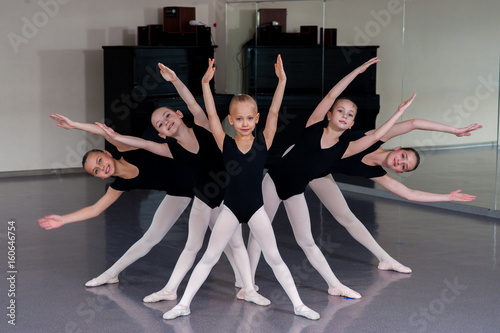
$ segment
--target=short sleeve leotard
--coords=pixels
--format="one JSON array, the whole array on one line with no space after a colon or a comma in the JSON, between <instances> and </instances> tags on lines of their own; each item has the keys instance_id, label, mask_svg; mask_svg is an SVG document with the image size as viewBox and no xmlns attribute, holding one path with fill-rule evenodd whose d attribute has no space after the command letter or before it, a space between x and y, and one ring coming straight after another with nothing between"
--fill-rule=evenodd
<instances>
[{"instance_id":1,"label":"short sleeve leotard","mask_svg":"<svg viewBox=\"0 0 500 333\"><path fill-rule=\"evenodd\" d=\"M362 162L363 157L377 150L384 142L380 140L365 150L359 153L341 160L333 165L333 166L325 175L332 173L340 173L352 176L358 176L366 178L377 178L385 175L388 173L380 166L370 166ZM346 139L348 141L353 141L364 137L366 132L365 130L358 130L360 131L347 132L341 137Z\"/></svg>"},{"instance_id":2,"label":"short sleeve leotard","mask_svg":"<svg viewBox=\"0 0 500 333\"><path fill-rule=\"evenodd\" d=\"M251 149L245 154L240 151L234 139L226 135L224 139L222 153L229 179L229 184L224 199L224 205L232 211L240 223L247 223L256 211L263 206L262 185L262 178L268 153L266 142L262 131L260 131L254 139Z\"/></svg>"},{"instance_id":3,"label":"short sleeve leotard","mask_svg":"<svg viewBox=\"0 0 500 333\"><path fill-rule=\"evenodd\" d=\"M220 205L223 201L226 184L224 164L220 150L217 145L213 136L209 131L202 127L194 125L193 130L199 145L199 149L197 153L192 153L185 149L177 142L169 143L169 147L174 159L179 161L191 172L194 184L194 195L209 206L210 208L214 208Z\"/></svg>"},{"instance_id":4,"label":"short sleeve leotard","mask_svg":"<svg viewBox=\"0 0 500 333\"><path fill-rule=\"evenodd\" d=\"M185 179L191 179L191 175L182 164L170 158L159 156L142 149L138 149L121 153L121 157L127 162L135 166L139 169L139 174L132 179L116 178L110 187L118 191L127 191L137 189L149 189L163 191L170 195L174 196L193 197L192 183Z\"/></svg>"},{"instance_id":5,"label":"short sleeve leotard","mask_svg":"<svg viewBox=\"0 0 500 333\"><path fill-rule=\"evenodd\" d=\"M331 168L333 164L338 162L342 157L348 147L349 141L340 140L335 144L329 148L321 149L321 140L324 130L324 126L323 122L319 122L304 129L296 144L290 151L271 166L268 172L274 183L280 200L285 200L293 196L304 192L309 182L321 176Z\"/></svg>"}]
</instances>

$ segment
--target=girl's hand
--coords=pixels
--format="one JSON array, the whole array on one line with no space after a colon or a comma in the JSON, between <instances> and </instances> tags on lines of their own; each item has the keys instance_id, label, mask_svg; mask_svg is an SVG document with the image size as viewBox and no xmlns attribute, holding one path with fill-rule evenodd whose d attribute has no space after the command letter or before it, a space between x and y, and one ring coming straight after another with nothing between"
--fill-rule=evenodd
<instances>
[{"instance_id":1,"label":"girl's hand","mask_svg":"<svg viewBox=\"0 0 500 333\"><path fill-rule=\"evenodd\" d=\"M58 228L64 225L63 219L61 216L57 215L48 215L50 216L45 216L45 217L38 220L40 227L45 228L43 229L48 230Z\"/></svg>"},{"instance_id":2,"label":"girl's hand","mask_svg":"<svg viewBox=\"0 0 500 333\"><path fill-rule=\"evenodd\" d=\"M68 130L74 128L74 122L72 121L68 118L64 116L57 114L53 115L52 113L49 117L56 121L56 125L63 128Z\"/></svg>"},{"instance_id":3,"label":"girl's hand","mask_svg":"<svg viewBox=\"0 0 500 333\"><path fill-rule=\"evenodd\" d=\"M205 84L210 82L214 75L215 70L214 63L214 59L210 59L209 57L209 65L207 70L205 74L202 79L202 84Z\"/></svg>"},{"instance_id":4,"label":"girl's hand","mask_svg":"<svg viewBox=\"0 0 500 333\"><path fill-rule=\"evenodd\" d=\"M369 60L359 67L358 68L359 73L363 73L367 68L373 64L380 62L380 59L377 57L375 57Z\"/></svg>"},{"instance_id":5,"label":"girl's hand","mask_svg":"<svg viewBox=\"0 0 500 333\"><path fill-rule=\"evenodd\" d=\"M414 93L410 99L406 100L402 103L400 105L398 108L397 112L405 112L406 110L411 104L416 96L416 93Z\"/></svg>"},{"instance_id":6,"label":"girl's hand","mask_svg":"<svg viewBox=\"0 0 500 333\"><path fill-rule=\"evenodd\" d=\"M469 132L474 131L480 129L484 126L480 125L476 124L478 123L474 123L464 128L460 128L456 130L455 135L458 137L466 136L470 136L472 134Z\"/></svg>"},{"instance_id":7,"label":"girl's hand","mask_svg":"<svg viewBox=\"0 0 500 333\"><path fill-rule=\"evenodd\" d=\"M115 132L112 128L109 127L104 124L97 122L95 122L96 125L102 129L106 136L108 136L111 138L116 139L116 138L119 134Z\"/></svg>"},{"instance_id":8,"label":"girl's hand","mask_svg":"<svg viewBox=\"0 0 500 333\"><path fill-rule=\"evenodd\" d=\"M159 69L160 67L160 72L163 78L167 81L173 82L177 80L178 78L175 72L166 66L161 63L158 63Z\"/></svg>"},{"instance_id":9,"label":"girl's hand","mask_svg":"<svg viewBox=\"0 0 500 333\"><path fill-rule=\"evenodd\" d=\"M278 55L277 60L277 61L274 66L276 75L280 81L286 81L286 75L284 70L283 63L281 56L282 55Z\"/></svg>"},{"instance_id":10,"label":"girl's hand","mask_svg":"<svg viewBox=\"0 0 500 333\"><path fill-rule=\"evenodd\" d=\"M475 195L471 195L462 193L460 189L449 193L450 199L450 201L459 201L463 202L470 201L474 200L476 197Z\"/></svg>"}]
</instances>

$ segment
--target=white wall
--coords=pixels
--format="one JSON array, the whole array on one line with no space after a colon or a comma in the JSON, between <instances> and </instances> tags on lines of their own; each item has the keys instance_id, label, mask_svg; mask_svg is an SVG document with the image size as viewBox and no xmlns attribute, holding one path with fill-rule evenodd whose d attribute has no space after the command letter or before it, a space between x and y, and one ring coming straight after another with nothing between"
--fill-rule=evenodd
<instances>
[{"instance_id":1,"label":"white wall","mask_svg":"<svg viewBox=\"0 0 500 333\"><path fill-rule=\"evenodd\" d=\"M242 72L235 58L242 45L253 34L256 3L229 3L223 0L183 0L167 1L153 0L135 1L129 0L87 1L65 0L8 0L0 2L0 26L2 33L0 45L0 114L0 172L78 167L82 153L95 146L103 147L102 141L78 132L68 132L56 127L47 114L61 113L75 120L92 122L103 118L103 88L102 45L133 45L136 41L136 26L160 23L162 6L193 6L197 8L197 19L211 26L217 22L217 28L211 27L217 48L216 53L218 68L216 76L216 92L241 93ZM326 2L325 27L338 28L338 43L346 45L361 45L365 42L358 31L363 31L368 36L369 44L380 45L377 83L382 105L379 121L387 119L401 101L415 91L420 94L404 119L420 117L457 125L479 122L485 125L484 129L467 139L467 143L488 143L496 140L498 103L499 21L496 16L500 11L500 2L493 0L474 2L462 0L417 1L406 0L406 26L404 52L402 46L403 14L396 11L399 0L333 0ZM293 31L303 24L321 24L323 1L279 1L257 4L261 7L289 7L288 31ZM464 139L433 136L427 133L406 135L398 144L418 146L423 145L449 145L464 144ZM497 86L489 95L480 78ZM390 10L394 12L385 20L380 15Z\"/></svg>"},{"instance_id":2,"label":"white wall","mask_svg":"<svg viewBox=\"0 0 500 333\"><path fill-rule=\"evenodd\" d=\"M66 115L76 121L94 122L103 119L104 107L102 45L136 45L136 26L151 24L161 24L161 8L168 6L179 6L196 7L197 19L211 26L216 21L214 0L179 0L171 1L149 0L138 1L126 0L88 0L84 1L68 0L8 0L0 2L0 30L2 34L0 45L0 110L1 114L0 131L0 172L79 167L82 153L93 147L103 147L103 141L76 131L69 132L55 126L47 114L56 113ZM212 27L212 32L216 39L217 29Z\"/></svg>"}]
</instances>

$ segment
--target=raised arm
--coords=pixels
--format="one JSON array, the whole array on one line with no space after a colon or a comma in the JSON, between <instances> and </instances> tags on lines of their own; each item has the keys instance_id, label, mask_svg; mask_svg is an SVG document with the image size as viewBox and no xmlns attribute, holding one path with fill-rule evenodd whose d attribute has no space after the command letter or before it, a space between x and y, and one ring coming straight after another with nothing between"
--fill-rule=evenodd
<instances>
[{"instance_id":1,"label":"raised arm","mask_svg":"<svg viewBox=\"0 0 500 333\"><path fill-rule=\"evenodd\" d=\"M419 130L434 131L452 134L456 135L457 137L470 136L471 132L482 128L483 126L476 123L470 125L462 128L458 128L444 124L432 121L421 119L413 119L404 121L395 124L381 140L385 142L395 137L400 135L405 134L414 130ZM373 131L370 131L365 134L369 134Z\"/></svg>"},{"instance_id":2,"label":"raised arm","mask_svg":"<svg viewBox=\"0 0 500 333\"><path fill-rule=\"evenodd\" d=\"M161 63L158 63L159 68L162 75L165 80L172 83L194 117L194 120L196 124L210 130L209 126L209 122L207 116L203 110L197 102L192 94L182 81L178 78L175 72L166 66Z\"/></svg>"},{"instance_id":3,"label":"raised arm","mask_svg":"<svg viewBox=\"0 0 500 333\"><path fill-rule=\"evenodd\" d=\"M93 218L99 215L103 212L120 197L123 191L118 191L113 189L110 186L104 196L99 199L96 203L90 206L81 209L72 213L61 216L59 215L49 215L42 218L38 220L40 227L41 227L47 230L58 228L66 224L85 220Z\"/></svg>"},{"instance_id":4,"label":"raised arm","mask_svg":"<svg viewBox=\"0 0 500 333\"><path fill-rule=\"evenodd\" d=\"M167 143L159 143L132 136L127 136L116 133L114 130L105 125L101 123L96 122L95 124L104 132L104 135L108 136L114 140L123 144L137 148L144 149L158 155L173 158L173 157Z\"/></svg>"},{"instance_id":5,"label":"raised arm","mask_svg":"<svg viewBox=\"0 0 500 333\"><path fill-rule=\"evenodd\" d=\"M267 116L266 125L263 133L266 141L267 148L269 149L271 146L276 132L278 120L278 116L281 105L283 98L287 79L286 76L281 55L278 55L277 60L274 66L276 75L278 78L278 82L273 98L272 103Z\"/></svg>"},{"instance_id":6,"label":"raised arm","mask_svg":"<svg viewBox=\"0 0 500 333\"><path fill-rule=\"evenodd\" d=\"M413 94L413 96L409 100L405 100L398 108L396 112L391 118L378 128L372 132L359 139L355 141L351 141L347 149L342 158L345 158L356 154L368 148L375 143L380 140L385 135L401 116L411 104L417 94Z\"/></svg>"},{"instance_id":7,"label":"raised arm","mask_svg":"<svg viewBox=\"0 0 500 333\"><path fill-rule=\"evenodd\" d=\"M307 127L316 123L324 120L326 114L331 108L335 101L346 88L358 75L362 73L370 66L380 61L379 57L375 57L366 62L354 70L337 83L328 93L318 105L311 115L306 124L306 128Z\"/></svg>"},{"instance_id":8,"label":"raised arm","mask_svg":"<svg viewBox=\"0 0 500 333\"><path fill-rule=\"evenodd\" d=\"M461 193L461 190L457 190L449 193L450 194L441 194L426 192L410 189L398 181L394 179L388 175L385 175L381 177L371 178L371 179L389 191L405 199L410 201L421 202L430 202L453 201L465 202L474 200L477 196Z\"/></svg>"},{"instance_id":9,"label":"raised arm","mask_svg":"<svg viewBox=\"0 0 500 333\"><path fill-rule=\"evenodd\" d=\"M217 143L218 147L222 150L225 134L218 116L215 104L209 83L212 79L214 75L215 70L214 63L214 59L209 59L209 63L208 68L205 74L202 79L202 88L205 105L207 112L211 131Z\"/></svg>"},{"instance_id":10,"label":"raised arm","mask_svg":"<svg viewBox=\"0 0 500 333\"><path fill-rule=\"evenodd\" d=\"M68 130L72 129L76 129L92 134L102 136L109 142L113 145L120 151L128 151L137 149L137 148L123 144L114 140L110 137L104 134L102 130L98 126L94 124L86 123L75 122L64 116L57 114L52 114L48 116L56 121L56 125L63 128Z\"/></svg>"}]
</instances>

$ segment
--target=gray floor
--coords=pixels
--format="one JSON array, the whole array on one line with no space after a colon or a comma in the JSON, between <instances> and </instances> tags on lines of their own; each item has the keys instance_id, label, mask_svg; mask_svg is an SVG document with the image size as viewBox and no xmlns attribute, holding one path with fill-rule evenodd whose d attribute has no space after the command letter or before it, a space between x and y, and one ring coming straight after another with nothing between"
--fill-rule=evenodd
<instances>
[{"instance_id":1,"label":"gray floor","mask_svg":"<svg viewBox=\"0 0 500 333\"><path fill-rule=\"evenodd\" d=\"M49 176L8 178L0 179L0 212L3 228L0 232L0 243L5 277L15 276L15 281L2 279L0 292L4 311L0 332L313 332L500 332L500 275L497 261L499 220L359 194L345 193L352 210L365 224L383 248L396 258L413 269L412 275L378 271L376 259L339 226L311 193L307 192L315 236L338 278L364 296L359 301L326 295L326 283L311 267L294 241L283 208L279 211L274 226L282 255L292 271L304 302L321 314L321 319L315 322L294 316L291 304L264 261L260 264L257 280L261 293L271 299L272 304L265 308L235 300L236 291L229 263L221 259L193 301L190 316L170 321L163 321L161 314L174 306L175 300L146 306L141 300L144 296L161 288L167 280L186 239L186 213L159 245L120 274L120 284L86 289L83 284L109 267L144 233L162 196L160 192L136 191L125 195L104 214L90 221L69 225L47 232L38 226L37 219L49 213L66 213L93 203L105 192L105 183L86 175ZM8 268L7 236L9 221L15 221L15 268ZM15 301L15 327L8 324L9 303ZM185 287L186 279L181 286L180 295Z\"/></svg>"}]
</instances>

